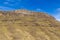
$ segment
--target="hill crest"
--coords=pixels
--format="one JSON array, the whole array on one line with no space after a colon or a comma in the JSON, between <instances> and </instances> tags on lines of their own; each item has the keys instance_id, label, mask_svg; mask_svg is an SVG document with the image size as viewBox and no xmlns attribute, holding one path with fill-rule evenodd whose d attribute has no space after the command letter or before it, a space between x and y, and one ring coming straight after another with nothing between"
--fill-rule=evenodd
<instances>
[{"instance_id":1,"label":"hill crest","mask_svg":"<svg viewBox=\"0 0 60 40\"><path fill-rule=\"evenodd\" d=\"M0 40L60 40L60 22L59 22L53 17L47 14L39 12L32 12L34 11L30 12L32 11L22 10L18 10L14 11L0 11Z\"/></svg>"}]
</instances>

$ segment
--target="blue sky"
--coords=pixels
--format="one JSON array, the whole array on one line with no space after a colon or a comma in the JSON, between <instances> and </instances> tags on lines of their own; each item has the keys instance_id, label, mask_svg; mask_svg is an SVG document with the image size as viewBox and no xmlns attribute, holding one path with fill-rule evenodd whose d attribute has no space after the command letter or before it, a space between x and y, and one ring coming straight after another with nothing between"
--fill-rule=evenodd
<instances>
[{"instance_id":1,"label":"blue sky","mask_svg":"<svg viewBox=\"0 0 60 40\"><path fill-rule=\"evenodd\" d=\"M0 3L0 10L14 10L23 8L24 9L32 10L36 11L45 12L53 16L58 20L60 20L60 0L1 0Z\"/></svg>"}]
</instances>

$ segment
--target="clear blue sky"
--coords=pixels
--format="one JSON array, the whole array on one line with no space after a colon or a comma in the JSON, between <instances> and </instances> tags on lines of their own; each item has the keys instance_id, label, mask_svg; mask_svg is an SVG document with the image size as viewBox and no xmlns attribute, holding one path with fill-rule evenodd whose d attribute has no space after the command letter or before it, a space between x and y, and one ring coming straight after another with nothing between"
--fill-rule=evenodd
<instances>
[{"instance_id":1,"label":"clear blue sky","mask_svg":"<svg viewBox=\"0 0 60 40\"><path fill-rule=\"evenodd\" d=\"M60 20L60 0L1 0L0 3L0 10L14 10L24 8L25 9L37 11L45 12L49 13L49 14L54 16L57 20Z\"/></svg>"}]
</instances>

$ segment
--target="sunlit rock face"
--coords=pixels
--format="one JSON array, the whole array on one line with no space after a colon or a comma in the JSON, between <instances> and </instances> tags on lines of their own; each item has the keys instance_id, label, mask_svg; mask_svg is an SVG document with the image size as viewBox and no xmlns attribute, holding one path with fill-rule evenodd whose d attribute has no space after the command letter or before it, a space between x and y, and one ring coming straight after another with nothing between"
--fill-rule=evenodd
<instances>
[{"instance_id":1,"label":"sunlit rock face","mask_svg":"<svg viewBox=\"0 0 60 40\"><path fill-rule=\"evenodd\" d=\"M39 12L35 12L26 10L16 10L14 11L0 11L0 40L60 40L60 22L59 22L53 17L47 14Z\"/></svg>"}]
</instances>

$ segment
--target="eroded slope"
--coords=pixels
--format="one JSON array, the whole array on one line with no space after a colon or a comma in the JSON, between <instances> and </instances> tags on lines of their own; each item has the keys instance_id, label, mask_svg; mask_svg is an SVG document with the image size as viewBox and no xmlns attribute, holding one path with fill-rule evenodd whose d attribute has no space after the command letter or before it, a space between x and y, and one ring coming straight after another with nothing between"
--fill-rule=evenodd
<instances>
[{"instance_id":1,"label":"eroded slope","mask_svg":"<svg viewBox=\"0 0 60 40\"><path fill-rule=\"evenodd\" d=\"M59 22L55 20L55 18L46 14L37 12L33 12L27 11L29 12L25 11L21 12L23 11L16 12L18 11L14 12L16 11L12 12L0 12L1 16L0 14L0 40L60 40L60 23Z\"/></svg>"}]
</instances>

